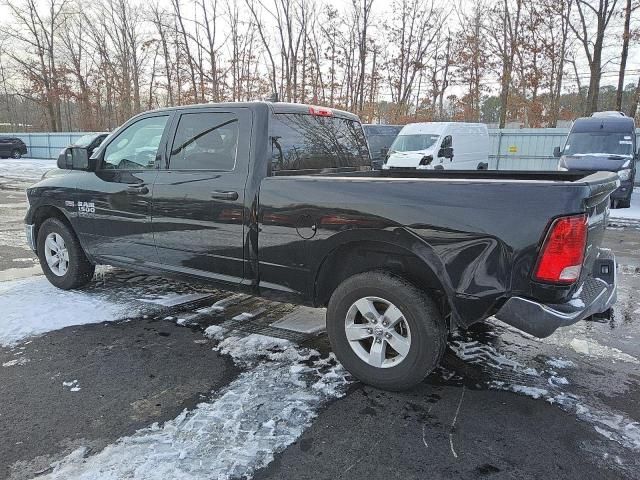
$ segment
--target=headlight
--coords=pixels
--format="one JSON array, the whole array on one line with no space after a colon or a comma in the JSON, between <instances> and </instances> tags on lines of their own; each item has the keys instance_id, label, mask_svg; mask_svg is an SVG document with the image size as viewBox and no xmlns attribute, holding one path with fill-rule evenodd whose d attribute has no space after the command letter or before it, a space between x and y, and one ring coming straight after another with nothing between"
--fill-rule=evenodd
<instances>
[{"instance_id":1,"label":"headlight","mask_svg":"<svg viewBox=\"0 0 640 480\"><path fill-rule=\"evenodd\" d=\"M631 169L625 169L618 171L618 176L621 181L625 181L630 179L631 175Z\"/></svg>"},{"instance_id":2,"label":"headlight","mask_svg":"<svg viewBox=\"0 0 640 480\"><path fill-rule=\"evenodd\" d=\"M419 164L419 165L423 166L427 166L431 164L433 160L433 156L431 155L425 155L421 160Z\"/></svg>"}]
</instances>

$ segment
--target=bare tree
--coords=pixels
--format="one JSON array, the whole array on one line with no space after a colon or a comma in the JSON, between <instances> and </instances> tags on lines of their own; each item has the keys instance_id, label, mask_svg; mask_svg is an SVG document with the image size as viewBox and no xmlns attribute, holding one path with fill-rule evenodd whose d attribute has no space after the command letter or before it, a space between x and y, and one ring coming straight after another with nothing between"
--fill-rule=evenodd
<instances>
[{"instance_id":1,"label":"bare tree","mask_svg":"<svg viewBox=\"0 0 640 480\"><path fill-rule=\"evenodd\" d=\"M590 69L590 81L584 113L588 115L598 110L598 103L601 77L602 73L602 56L604 44L605 34L615 10L618 0L576 0L576 8L578 15L578 20L570 22L571 28L579 42L582 44ZM591 17L595 17L596 24L595 39L589 34Z\"/></svg>"},{"instance_id":2,"label":"bare tree","mask_svg":"<svg viewBox=\"0 0 640 480\"><path fill-rule=\"evenodd\" d=\"M400 110L406 112L416 79L419 74L433 58L437 49L435 40L439 38L441 28L444 18L443 12L437 7L433 1L427 2L420 0L397 0L392 4L393 16L387 27L389 39L397 50L388 57L387 65L390 87L393 100L400 105Z\"/></svg>"},{"instance_id":3,"label":"bare tree","mask_svg":"<svg viewBox=\"0 0 640 480\"><path fill-rule=\"evenodd\" d=\"M167 84L166 88L167 98L165 105L174 105L173 87L172 80L173 76L172 71L172 58L170 53L169 44L168 31L170 27L164 23L164 18L167 14L167 12L160 9L159 5L155 4L151 8L150 12L151 16L151 21L156 29L159 36L159 40L162 50L165 77Z\"/></svg>"},{"instance_id":4,"label":"bare tree","mask_svg":"<svg viewBox=\"0 0 640 480\"><path fill-rule=\"evenodd\" d=\"M27 79L31 82L31 91L25 95L34 101L43 105L47 114L49 125L52 131L58 131L62 129L62 115L59 83L60 75L56 65L58 56L56 32L66 12L67 0L47 0L44 10L36 0L19 0L5 3L18 23L11 26L10 30L6 27L1 27L0 31L3 35L12 36L21 44L23 49L33 51L36 58L35 62L29 57L25 58L19 54L20 48L6 54L26 72Z\"/></svg>"},{"instance_id":5,"label":"bare tree","mask_svg":"<svg viewBox=\"0 0 640 480\"><path fill-rule=\"evenodd\" d=\"M632 12L639 8L640 8L640 3L633 4L632 0L626 0L624 12L623 42L621 54L617 88L615 110L622 111L622 101L623 97L625 72L629 50L629 46L631 35L631 28L630 30Z\"/></svg>"},{"instance_id":6,"label":"bare tree","mask_svg":"<svg viewBox=\"0 0 640 480\"><path fill-rule=\"evenodd\" d=\"M512 76L515 56L519 47L522 26L521 19L523 0L502 0L502 2L494 7L492 11L492 15L494 22L490 27L488 31L488 35L492 40L492 45L495 52L500 61L500 105L499 128L504 128L506 122L509 105L509 95L512 82Z\"/></svg>"},{"instance_id":7,"label":"bare tree","mask_svg":"<svg viewBox=\"0 0 640 480\"><path fill-rule=\"evenodd\" d=\"M488 6L482 2L476 2L472 8L463 8L462 2L456 9L460 28L455 37L452 55L456 70L457 82L467 86L467 93L462 97L463 119L474 121L480 121L481 98L483 91L487 88L484 83L489 69L493 66L490 58L485 31L486 27L486 19L489 15Z\"/></svg>"}]
</instances>

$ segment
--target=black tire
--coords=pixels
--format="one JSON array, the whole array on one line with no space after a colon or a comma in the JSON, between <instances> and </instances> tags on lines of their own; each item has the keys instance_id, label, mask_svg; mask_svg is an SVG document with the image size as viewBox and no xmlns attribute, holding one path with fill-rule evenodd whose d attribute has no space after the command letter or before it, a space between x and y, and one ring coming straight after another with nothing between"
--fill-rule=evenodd
<instances>
[{"instance_id":1,"label":"black tire","mask_svg":"<svg viewBox=\"0 0 640 480\"><path fill-rule=\"evenodd\" d=\"M326 315L328 335L332 348L338 359L351 374L364 383L386 390L399 391L408 389L418 384L438 366L445 351L447 340L447 330L441 314L432 298L409 282L397 276L385 272L375 271L352 276L339 285L330 299ZM410 339L408 353L398 364L383 368L371 365L362 359L351 346L346 334L346 319L351 306L364 297L378 297L396 306L401 312L410 332ZM367 339L362 341L366 345Z\"/></svg>"},{"instance_id":2,"label":"black tire","mask_svg":"<svg viewBox=\"0 0 640 480\"><path fill-rule=\"evenodd\" d=\"M22 155L21 156L21 152L17 149L13 149L11 153L11 157L14 159L20 159Z\"/></svg>"},{"instance_id":3,"label":"black tire","mask_svg":"<svg viewBox=\"0 0 640 480\"><path fill-rule=\"evenodd\" d=\"M63 222L56 218L49 218L43 222L39 229L37 239L37 248L39 260L44 273L50 283L59 288L65 290L75 289L85 285L92 279L95 271L95 265L89 262L77 238L71 229ZM45 242L48 236L53 233L58 235L63 238L68 255L68 267L65 273L60 276L53 272L47 261L45 253Z\"/></svg>"},{"instance_id":4,"label":"black tire","mask_svg":"<svg viewBox=\"0 0 640 480\"><path fill-rule=\"evenodd\" d=\"M630 208L631 204L631 199L630 197L623 200L619 200L617 204L617 208Z\"/></svg>"}]
</instances>

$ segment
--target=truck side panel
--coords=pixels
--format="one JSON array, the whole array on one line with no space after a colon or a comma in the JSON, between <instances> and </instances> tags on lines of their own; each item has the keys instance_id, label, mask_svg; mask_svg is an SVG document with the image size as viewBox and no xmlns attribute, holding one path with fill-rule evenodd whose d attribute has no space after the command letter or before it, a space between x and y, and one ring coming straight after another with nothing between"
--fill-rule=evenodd
<instances>
[{"instance_id":1,"label":"truck side panel","mask_svg":"<svg viewBox=\"0 0 640 480\"><path fill-rule=\"evenodd\" d=\"M545 182L473 181L437 181L410 179L388 179L321 177L271 177L263 180L260 192L259 220L261 237L259 242L260 286L287 290L310 303L317 301L315 282L322 263L333 250L349 243L372 242L396 245L436 276L442 288L449 296L453 315L459 324L466 325L491 315L504 297L512 293L539 294L554 297L570 295L570 287L537 292L530 279L540 241L552 217L585 211L581 201L587 196L588 187L578 184Z\"/></svg>"}]
</instances>

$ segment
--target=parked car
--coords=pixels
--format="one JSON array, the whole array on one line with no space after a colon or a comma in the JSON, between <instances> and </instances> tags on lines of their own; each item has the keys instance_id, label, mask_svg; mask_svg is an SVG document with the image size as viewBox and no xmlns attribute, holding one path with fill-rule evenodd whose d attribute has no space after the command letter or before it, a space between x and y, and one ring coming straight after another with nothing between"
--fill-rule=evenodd
<instances>
[{"instance_id":1,"label":"parked car","mask_svg":"<svg viewBox=\"0 0 640 480\"><path fill-rule=\"evenodd\" d=\"M375 169L381 169L390 147L400 131L404 127L397 125L364 124L363 127L371 155L371 166Z\"/></svg>"},{"instance_id":2,"label":"parked car","mask_svg":"<svg viewBox=\"0 0 640 480\"><path fill-rule=\"evenodd\" d=\"M57 161L68 173L42 180L27 190L26 234L49 282L62 289L80 288L91 280L96 264L109 264L137 271L201 281L278 300L326 308L327 329L333 352L354 377L377 387L396 390L414 386L440 363L450 330L483 321L492 315L530 334L546 337L558 328L608 310L616 299L615 260L611 251L600 248L607 221L609 196L619 181L614 173L464 171L370 171L366 139L357 116L339 110L294 104L258 102L177 107L138 114L117 130L89 157L83 148L68 148Z\"/></svg>"},{"instance_id":3,"label":"parked car","mask_svg":"<svg viewBox=\"0 0 640 480\"><path fill-rule=\"evenodd\" d=\"M596 112L590 117L579 118L574 122L562 148L558 147L554 148L554 156L559 158L558 169L562 171L607 171L616 172L620 181L620 185L611 196L611 208L626 208L630 207L636 172L636 164L640 155L636 143L636 135L634 119L626 116L620 112Z\"/></svg>"},{"instance_id":4,"label":"parked car","mask_svg":"<svg viewBox=\"0 0 640 480\"><path fill-rule=\"evenodd\" d=\"M93 152L104 140L109 134L108 132L103 132L99 133L91 133L83 136L75 140L71 145L73 147L81 147L86 149L90 157L93 153Z\"/></svg>"},{"instance_id":5,"label":"parked car","mask_svg":"<svg viewBox=\"0 0 640 480\"><path fill-rule=\"evenodd\" d=\"M486 169L494 169L495 165L490 162L489 155L489 136L486 124L476 123L446 122L409 123L402 129L391 146L382 169L405 168L428 169L461 169L465 170Z\"/></svg>"},{"instance_id":6,"label":"parked car","mask_svg":"<svg viewBox=\"0 0 640 480\"><path fill-rule=\"evenodd\" d=\"M10 157L16 159L20 159L22 156L27 154L27 146L20 138L8 136L0 136L0 158L6 159Z\"/></svg>"}]
</instances>

